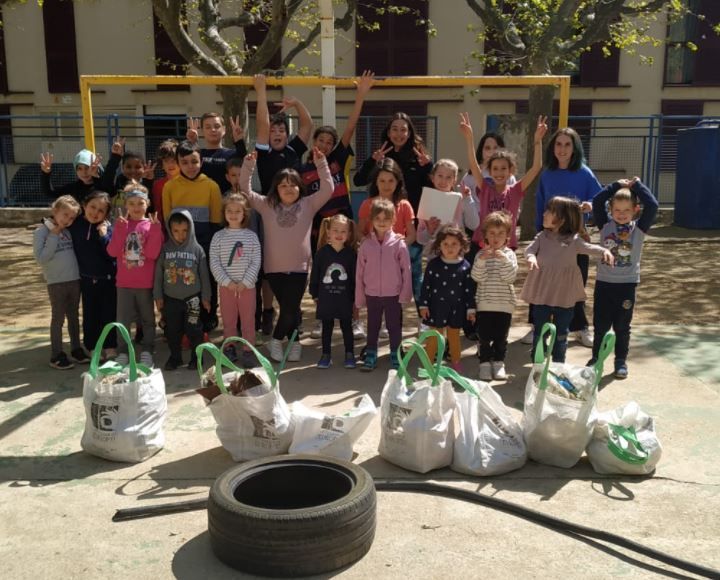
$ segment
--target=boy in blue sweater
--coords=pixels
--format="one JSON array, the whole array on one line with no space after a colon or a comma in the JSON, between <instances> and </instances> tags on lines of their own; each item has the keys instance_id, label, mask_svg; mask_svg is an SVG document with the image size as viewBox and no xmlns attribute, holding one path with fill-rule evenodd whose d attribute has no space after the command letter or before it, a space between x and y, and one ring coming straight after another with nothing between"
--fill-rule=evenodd
<instances>
[{"instance_id":1,"label":"boy in blue sweater","mask_svg":"<svg viewBox=\"0 0 720 580\"><path fill-rule=\"evenodd\" d=\"M612 328L616 334L614 376L620 380L628 377L627 357L629 351L630 329L635 303L636 288L640 280L640 260L644 239L657 214L658 202L650 191L637 177L632 179L619 180L600 191L593 199L593 214L595 223L600 229L601 245L611 251L614 257L614 267L601 262L598 266L594 296L594 329L593 356L588 366L596 361L605 333ZM634 220L640 209L642 203L642 213L638 220Z\"/></svg>"}]
</instances>

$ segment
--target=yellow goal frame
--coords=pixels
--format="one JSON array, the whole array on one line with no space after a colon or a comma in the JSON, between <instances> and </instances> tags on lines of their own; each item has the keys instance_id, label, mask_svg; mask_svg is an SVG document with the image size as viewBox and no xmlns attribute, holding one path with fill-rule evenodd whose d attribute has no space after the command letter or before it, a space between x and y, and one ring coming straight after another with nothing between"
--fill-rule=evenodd
<instances>
[{"instance_id":1,"label":"yellow goal frame","mask_svg":"<svg viewBox=\"0 0 720 580\"><path fill-rule=\"evenodd\" d=\"M544 85L559 86L559 127L566 127L568 122L569 108L570 76L426 76L382 78L375 81L375 86L398 87L519 86L531 86ZM95 136L93 123L91 90L94 85L160 85L178 84L227 86L232 85L253 85L253 76L147 76L117 75L80 75L80 85L85 142L86 149L95 151ZM269 76L266 83L270 86L320 86L353 87L354 78L315 77L293 76L273 77Z\"/></svg>"}]
</instances>

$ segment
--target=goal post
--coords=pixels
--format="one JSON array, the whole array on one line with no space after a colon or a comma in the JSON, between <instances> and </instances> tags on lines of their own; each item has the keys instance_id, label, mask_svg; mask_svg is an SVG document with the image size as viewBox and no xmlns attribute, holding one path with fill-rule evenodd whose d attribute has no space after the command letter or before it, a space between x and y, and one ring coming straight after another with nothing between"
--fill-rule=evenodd
<instances>
[{"instance_id":1,"label":"goal post","mask_svg":"<svg viewBox=\"0 0 720 580\"><path fill-rule=\"evenodd\" d=\"M375 80L375 86L396 87L462 87L466 86L525 87L542 85L559 87L559 127L566 127L568 122L570 87L570 76L558 75L556 76L418 76L379 78ZM253 86L253 76L180 76L80 75L80 85L85 147L95 152L95 135L93 122L91 89L97 85L209 85L222 86L241 85ZM267 86L318 86L353 87L355 77L338 78L328 77L283 76L279 77L267 76Z\"/></svg>"}]
</instances>

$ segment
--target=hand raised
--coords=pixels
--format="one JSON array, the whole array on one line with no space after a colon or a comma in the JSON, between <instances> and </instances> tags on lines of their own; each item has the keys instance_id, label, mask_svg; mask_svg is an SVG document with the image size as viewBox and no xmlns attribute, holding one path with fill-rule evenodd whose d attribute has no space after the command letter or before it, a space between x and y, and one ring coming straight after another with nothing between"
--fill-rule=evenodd
<instances>
[{"instance_id":1,"label":"hand raised","mask_svg":"<svg viewBox=\"0 0 720 580\"><path fill-rule=\"evenodd\" d=\"M253 85L256 92L265 92L267 84L266 78L264 74L256 74L253 78Z\"/></svg>"},{"instance_id":2,"label":"hand raised","mask_svg":"<svg viewBox=\"0 0 720 580\"><path fill-rule=\"evenodd\" d=\"M374 84L374 72L369 70L365 70L360 77L357 78L354 82L357 92L363 95L365 95L370 91Z\"/></svg>"},{"instance_id":3,"label":"hand raised","mask_svg":"<svg viewBox=\"0 0 720 580\"><path fill-rule=\"evenodd\" d=\"M102 157L98 155L94 155L90 167L90 172L93 177L99 177L100 166L102 159Z\"/></svg>"},{"instance_id":4,"label":"hand raised","mask_svg":"<svg viewBox=\"0 0 720 580\"><path fill-rule=\"evenodd\" d=\"M232 117L228 118L232 133L233 143L245 138L245 132L244 128L240 123L240 119L239 115L234 116L236 117Z\"/></svg>"},{"instance_id":5,"label":"hand raised","mask_svg":"<svg viewBox=\"0 0 720 580\"><path fill-rule=\"evenodd\" d=\"M466 113L460 113L460 118L459 129L462 134L467 138L469 137L472 141L473 135L473 131L470 120L469 113L465 112Z\"/></svg>"},{"instance_id":6,"label":"hand raised","mask_svg":"<svg viewBox=\"0 0 720 580\"><path fill-rule=\"evenodd\" d=\"M156 224L160 223L158 219L158 214L157 212L153 212L148 214L148 217L152 225Z\"/></svg>"},{"instance_id":7,"label":"hand raised","mask_svg":"<svg viewBox=\"0 0 720 580\"><path fill-rule=\"evenodd\" d=\"M393 146L386 141L381 147L373 152L372 157L378 164L385 158L386 154L392 150Z\"/></svg>"},{"instance_id":8,"label":"hand raised","mask_svg":"<svg viewBox=\"0 0 720 580\"><path fill-rule=\"evenodd\" d=\"M313 147L312 151L313 157L313 161L316 165L319 161L321 161L325 160L325 156L323 152L318 148L317 147Z\"/></svg>"},{"instance_id":9,"label":"hand raised","mask_svg":"<svg viewBox=\"0 0 720 580\"><path fill-rule=\"evenodd\" d=\"M201 127L199 118L194 118L190 116L187 121L186 139L192 143L196 143L199 138L199 131Z\"/></svg>"},{"instance_id":10,"label":"hand raised","mask_svg":"<svg viewBox=\"0 0 720 580\"><path fill-rule=\"evenodd\" d=\"M414 146L413 151L417 158L418 162L420 166L425 166L432 162L431 158L424 149L422 151L415 147Z\"/></svg>"},{"instance_id":11,"label":"hand raised","mask_svg":"<svg viewBox=\"0 0 720 580\"><path fill-rule=\"evenodd\" d=\"M121 156L124 154L125 146L125 138L118 135L114 140L111 149L112 154Z\"/></svg>"},{"instance_id":12,"label":"hand raised","mask_svg":"<svg viewBox=\"0 0 720 580\"><path fill-rule=\"evenodd\" d=\"M538 117L538 121L534 136L534 142L537 143L542 142L543 139L548 130L547 121L547 117L541 115Z\"/></svg>"},{"instance_id":13,"label":"hand raised","mask_svg":"<svg viewBox=\"0 0 720 580\"><path fill-rule=\"evenodd\" d=\"M41 161L40 163L41 171L48 174L52 172L51 171L54 156L52 153L47 152L45 153L41 153Z\"/></svg>"},{"instance_id":14,"label":"hand raised","mask_svg":"<svg viewBox=\"0 0 720 580\"><path fill-rule=\"evenodd\" d=\"M149 162L143 164L143 173L142 177L145 179L153 180L155 175L155 171L157 166L156 162L149 161Z\"/></svg>"},{"instance_id":15,"label":"hand raised","mask_svg":"<svg viewBox=\"0 0 720 580\"><path fill-rule=\"evenodd\" d=\"M284 98L279 102L275 102L274 105L280 107L278 114L284 113L288 110L296 107L299 100L295 97L289 96Z\"/></svg>"}]
</instances>

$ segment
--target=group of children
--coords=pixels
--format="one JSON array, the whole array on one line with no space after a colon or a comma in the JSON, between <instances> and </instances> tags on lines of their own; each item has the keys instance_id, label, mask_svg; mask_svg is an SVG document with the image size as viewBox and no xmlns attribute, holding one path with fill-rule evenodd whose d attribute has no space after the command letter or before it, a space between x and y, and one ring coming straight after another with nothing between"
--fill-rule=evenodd
<instances>
[{"instance_id":1,"label":"group of children","mask_svg":"<svg viewBox=\"0 0 720 580\"><path fill-rule=\"evenodd\" d=\"M78 180L58 190L51 217L35 232L35 254L44 271L51 303L51 367L69 369L73 362L62 350L62 327L67 316L72 360L85 363L105 323L115 320L137 327L141 364L152 366L157 307L170 351L165 370L181 367L184 336L193 350L217 324L218 297L224 337L240 335L254 345L258 329L269 335L269 357L282 361L286 341L297 333L301 316L300 305L308 283L321 330L322 346L318 369L331 366L331 339L336 319L341 324L345 368L356 368L355 343L359 309L367 308L367 335L360 368L369 372L378 365L378 339L384 331L389 336L391 366L397 368L403 321L403 306L414 299L422 324L446 334L451 366L462 373L460 331L478 339L479 379L505 379L507 340L516 299L514 283L518 271L516 226L523 194L542 170L542 141L548 127L541 117L534 134L535 154L531 168L519 179L515 177L515 160L496 135L483 137L476 152L468 114L461 115L460 130L467 144L470 172L459 187L462 196L449 223L434 218L415 220L422 190L425 184L445 193L457 188L458 163L444 158L433 164L407 114L396 114L382 133L383 145L357 170L355 184L368 184L368 199L360 206L357 225L353 220L346 179L353 132L374 76L367 72L358 79L355 106L341 138L332 126L313 130L310 115L298 99L284 99L281 109L296 108L301 123L293 139L284 116L269 116L264 76L254 79L258 98L256 148L248 155L241 126L232 120L234 150L221 147L225 129L222 117L212 112L189 122L186 142L165 141L157 154L166 178L154 181L154 166L127 151L119 138L103 175L98 158L84 150L74 158ZM552 196L543 211L543 229L525 251L529 272L520 296L532 306L535 349L543 323L552 319L558 329L552 360L564 362L569 324L575 303L584 298L584 285L575 257L582 253L600 258L595 295L595 359L604 333L613 326L617 334L616 359L625 367L643 237L653 220L657 203L645 186L635 179L617 181L593 197L594 222L602 229L600 247L584 240L583 205L570 197ZM127 365L127 348L111 336L104 346L103 356ZM258 363L247 346L240 353L229 343L225 354L249 368ZM43 187L50 194L52 155L42 155ZM301 343L290 341L288 361L302 358ZM78 304L83 299L83 344L79 337ZM252 191L252 175L257 170L262 192ZM425 346L432 357L438 347L431 338ZM207 148L198 146L198 130L202 128ZM280 307L273 329L274 299ZM645 207L641 218L635 221L640 201ZM300 160L310 146L306 163Z\"/></svg>"}]
</instances>

